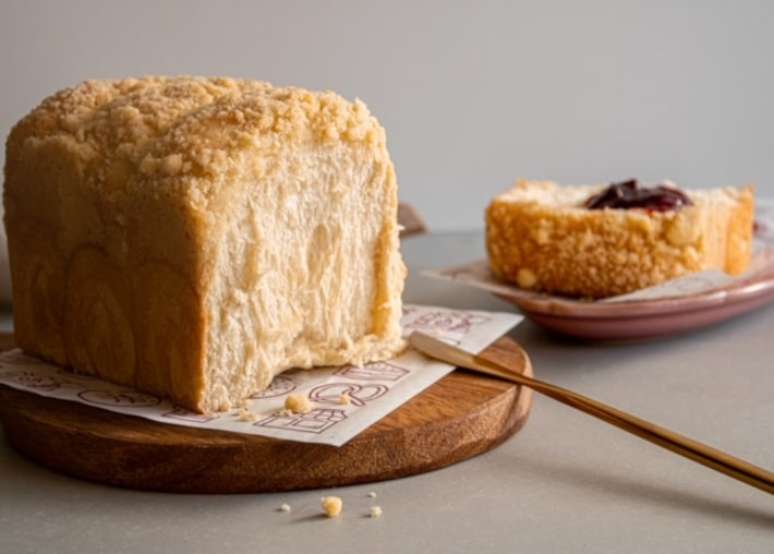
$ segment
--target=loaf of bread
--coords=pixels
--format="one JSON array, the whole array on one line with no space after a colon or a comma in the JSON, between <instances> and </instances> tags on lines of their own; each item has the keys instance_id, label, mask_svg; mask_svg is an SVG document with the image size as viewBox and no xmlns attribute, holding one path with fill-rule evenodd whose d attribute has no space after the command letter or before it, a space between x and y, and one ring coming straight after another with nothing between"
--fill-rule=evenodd
<instances>
[{"instance_id":1,"label":"loaf of bread","mask_svg":"<svg viewBox=\"0 0 774 554\"><path fill-rule=\"evenodd\" d=\"M198 412L223 411L268 386L274 376L288 368L367 362L391 357L403 348L399 323L405 269L398 250L397 187L382 128L361 101L349 102L331 92L318 93L245 80L156 77L110 81L89 81L49 97L14 127L8 139L4 200L11 269L16 342L25 352L112 381L171 398L175 403Z\"/></svg>"},{"instance_id":2,"label":"loaf of bread","mask_svg":"<svg viewBox=\"0 0 774 554\"><path fill-rule=\"evenodd\" d=\"M706 190L680 191L671 187L662 188L686 198L686 205L670 209L657 205L655 210L644 207L628 209L588 209L588 201L605 190L605 186L559 186L552 182L518 181L513 188L494 199L486 212L486 244L492 272L497 276L522 288L581 297L600 298L629 292L657 284L688 273L709 269L719 269L736 276L746 270L751 257L754 210L753 190L749 187Z\"/></svg>"}]
</instances>

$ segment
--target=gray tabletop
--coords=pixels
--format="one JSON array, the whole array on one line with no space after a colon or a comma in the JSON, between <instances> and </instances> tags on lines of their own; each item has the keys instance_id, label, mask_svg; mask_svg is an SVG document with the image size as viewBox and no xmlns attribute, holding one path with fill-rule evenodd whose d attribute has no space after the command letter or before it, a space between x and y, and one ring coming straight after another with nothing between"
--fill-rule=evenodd
<instances>
[{"instance_id":1,"label":"gray tabletop","mask_svg":"<svg viewBox=\"0 0 774 554\"><path fill-rule=\"evenodd\" d=\"M536 396L530 420L520 433L490 453L446 469L396 481L322 491L240 496L183 496L119 490L72 479L29 463L0 440L0 552L114 552L171 553L184 552L365 552L631 552L774 552L774 498L653 446L551 400ZM554 338L527 321L512 333L530 353L538 376L625 409L769 468L774 467L774 306L712 328L661 342L621 345L595 345ZM512 309L485 293L423 278L417 270L483 257L481 233L460 233L413 238L404 242L403 251L411 271L405 300L410 302L496 310ZM345 515L335 520L319 518L319 499L322 494L339 494L345 501ZM371 504L380 504L385 514L379 520L365 517ZM282 502L292 505L290 514L276 511ZM373 501L365 495L371 490L378 494Z\"/></svg>"}]
</instances>

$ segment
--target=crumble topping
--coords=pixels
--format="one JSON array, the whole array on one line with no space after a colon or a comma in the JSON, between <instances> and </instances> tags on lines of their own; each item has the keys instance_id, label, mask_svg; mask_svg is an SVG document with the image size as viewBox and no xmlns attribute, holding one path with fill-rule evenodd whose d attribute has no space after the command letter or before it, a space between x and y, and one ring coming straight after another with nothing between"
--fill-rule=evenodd
<instances>
[{"instance_id":1,"label":"crumble topping","mask_svg":"<svg viewBox=\"0 0 774 554\"><path fill-rule=\"evenodd\" d=\"M289 394L285 401L285 409L294 414L305 414L310 412L312 408L310 401L307 397L299 394Z\"/></svg>"},{"instance_id":2,"label":"crumble topping","mask_svg":"<svg viewBox=\"0 0 774 554\"><path fill-rule=\"evenodd\" d=\"M330 496L321 498L321 506L324 513L327 517L332 518L339 516L342 511L343 505L342 498L335 496Z\"/></svg>"}]
</instances>

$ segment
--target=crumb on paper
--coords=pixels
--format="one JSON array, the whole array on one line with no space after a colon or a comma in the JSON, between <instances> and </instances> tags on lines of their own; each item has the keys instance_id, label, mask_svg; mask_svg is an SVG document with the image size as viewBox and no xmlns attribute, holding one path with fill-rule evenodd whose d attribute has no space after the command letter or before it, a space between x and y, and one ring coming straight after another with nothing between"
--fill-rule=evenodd
<instances>
[{"instance_id":1,"label":"crumb on paper","mask_svg":"<svg viewBox=\"0 0 774 554\"><path fill-rule=\"evenodd\" d=\"M291 508L289 504L285 503L281 504L278 510L281 512L283 512L287 513L291 511Z\"/></svg>"},{"instance_id":2,"label":"crumb on paper","mask_svg":"<svg viewBox=\"0 0 774 554\"><path fill-rule=\"evenodd\" d=\"M337 402L341 405L349 405L351 402L350 396L346 393L342 393L339 397Z\"/></svg>"},{"instance_id":3,"label":"crumb on paper","mask_svg":"<svg viewBox=\"0 0 774 554\"><path fill-rule=\"evenodd\" d=\"M239 411L237 417L238 421L249 422L255 422L258 418L257 414L252 413L248 409L243 407Z\"/></svg>"},{"instance_id":4,"label":"crumb on paper","mask_svg":"<svg viewBox=\"0 0 774 554\"><path fill-rule=\"evenodd\" d=\"M323 511L327 517L332 518L339 516L341 512L343 507L343 503L341 498L336 496L329 496L321 498L321 506Z\"/></svg>"},{"instance_id":5,"label":"crumb on paper","mask_svg":"<svg viewBox=\"0 0 774 554\"><path fill-rule=\"evenodd\" d=\"M382 516L383 512L382 508L379 506L372 506L370 509L370 517L373 518L378 518Z\"/></svg>"},{"instance_id":6,"label":"crumb on paper","mask_svg":"<svg viewBox=\"0 0 774 554\"><path fill-rule=\"evenodd\" d=\"M376 498L377 494L375 491L371 491L367 493L367 496L370 498Z\"/></svg>"},{"instance_id":7,"label":"crumb on paper","mask_svg":"<svg viewBox=\"0 0 774 554\"><path fill-rule=\"evenodd\" d=\"M291 394L286 398L284 406L286 410L288 410L294 414L305 414L311 412L311 404L307 397L299 394Z\"/></svg>"}]
</instances>

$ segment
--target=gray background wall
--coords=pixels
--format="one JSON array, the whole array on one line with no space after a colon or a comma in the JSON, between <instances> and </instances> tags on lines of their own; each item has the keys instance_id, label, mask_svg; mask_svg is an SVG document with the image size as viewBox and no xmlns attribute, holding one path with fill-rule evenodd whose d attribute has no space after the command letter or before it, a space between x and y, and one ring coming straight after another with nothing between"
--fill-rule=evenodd
<instances>
[{"instance_id":1,"label":"gray background wall","mask_svg":"<svg viewBox=\"0 0 774 554\"><path fill-rule=\"evenodd\" d=\"M416 204L434 229L481 227L483 209L489 198L519 176L552 178L567 182L595 182L637 176L650 181L667 176L683 185L702 186L756 182L760 190L774 196L774 118L770 104L774 95L774 2L634 2L630 1L538 2L190 2L186 1L146 2L0 1L0 133L6 134L13 123L47 94L84 79L157 73L243 76L318 89L327 88L365 100L387 129L389 146L398 171L402 199Z\"/></svg>"}]
</instances>

